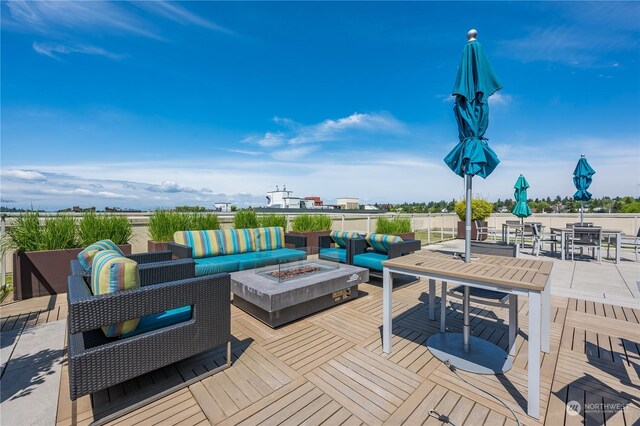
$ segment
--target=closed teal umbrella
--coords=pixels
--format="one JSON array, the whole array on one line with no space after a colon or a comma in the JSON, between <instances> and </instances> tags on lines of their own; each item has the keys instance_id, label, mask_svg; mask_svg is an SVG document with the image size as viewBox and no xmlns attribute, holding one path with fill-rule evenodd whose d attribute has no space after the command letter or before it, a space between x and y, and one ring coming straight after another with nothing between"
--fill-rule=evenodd
<instances>
[{"instance_id":1,"label":"closed teal umbrella","mask_svg":"<svg viewBox=\"0 0 640 426\"><path fill-rule=\"evenodd\" d=\"M573 173L573 181L577 190L573 197L576 200L581 202L581 215L580 219L582 225L583 222L583 217L584 201L590 201L592 194L587 190L592 182L592 177L596 172L589 164L584 154L582 154L580 160L579 160Z\"/></svg>"},{"instance_id":2,"label":"closed teal umbrella","mask_svg":"<svg viewBox=\"0 0 640 426\"><path fill-rule=\"evenodd\" d=\"M514 186L515 190L514 195L516 204L512 212L514 215L522 219L531 216L532 213L530 208L527 203L527 189L529 188L529 184L521 173Z\"/></svg>"},{"instance_id":3,"label":"closed teal umbrella","mask_svg":"<svg viewBox=\"0 0 640 426\"><path fill-rule=\"evenodd\" d=\"M467 35L468 41L464 48L452 94L455 98L454 112L458 126L459 136L459 142L445 158L445 162L453 172L466 179L466 222L465 245L465 261L470 262L471 221L472 177L476 175L485 178L491 174L499 162L496 154L488 145L487 140L484 136L488 126L489 111L488 98L502 87L496 75L488 61L480 44L476 39L477 30L470 30Z\"/></svg>"}]
</instances>

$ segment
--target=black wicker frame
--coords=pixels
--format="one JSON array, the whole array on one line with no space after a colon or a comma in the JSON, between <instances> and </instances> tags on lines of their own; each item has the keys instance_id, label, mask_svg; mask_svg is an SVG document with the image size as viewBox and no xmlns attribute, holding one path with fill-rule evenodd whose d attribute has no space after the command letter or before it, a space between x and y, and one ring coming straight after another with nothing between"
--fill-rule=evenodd
<instances>
[{"instance_id":1,"label":"black wicker frame","mask_svg":"<svg viewBox=\"0 0 640 426\"><path fill-rule=\"evenodd\" d=\"M173 275L184 274L181 280L146 285L138 289L103 295L93 296L82 275L72 275L68 277L68 350L69 388L74 418L77 413L75 401L79 398L206 351L223 344L227 343L227 364L143 401L100 420L101 423L111 420L173 392L231 366L230 275L225 273L201 277L193 277L193 259ZM180 307L192 305L192 318L188 321L127 338L107 338L99 327Z\"/></svg>"},{"instance_id":2,"label":"black wicker frame","mask_svg":"<svg viewBox=\"0 0 640 426\"><path fill-rule=\"evenodd\" d=\"M356 240L360 240L364 241L364 238L359 238L355 239L347 239L346 256L346 264L353 265L354 247L351 241ZM336 245L330 235L318 236L318 244L319 248L330 248ZM365 248L366 250L366 242L364 242ZM365 251L363 249L362 253ZM329 260L328 258L324 260Z\"/></svg>"},{"instance_id":3,"label":"black wicker frame","mask_svg":"<svg viewBox=\"0 0 640 426\"><path fill-rule=\"evenodd\" d=\"M387 256L391 259L410 254L421 249L421 240L405 240L400 242L389 244ZM350 250L347 253L347 257L349 261L349 264L353 264L353 260L355 255L366 253L367 251L372 250L367 242L365 238L355 238L348 241L348 246ZM382 277L382 271L372 270L370 268L370 276Z\"/></svg>"},{"instance_id":4,"label":"black wicker frame","mask_svg":"<svg viewBox=\"0 0 640 426\"><path fill-rule=\"evenodd\" d=\"M136 261L140 265L161 262L172 261L172 252L169 250L125 255L129 259ZM84 275L90 277L91 273L84 270L84 269L77 259L73 259L70 263L71 275Z\"/></svg>"}]
</instances>

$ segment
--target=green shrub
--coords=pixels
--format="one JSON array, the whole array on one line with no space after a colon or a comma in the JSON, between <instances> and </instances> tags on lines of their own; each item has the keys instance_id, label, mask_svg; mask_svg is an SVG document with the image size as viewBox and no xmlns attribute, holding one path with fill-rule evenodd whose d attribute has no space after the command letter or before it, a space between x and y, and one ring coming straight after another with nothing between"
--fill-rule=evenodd
<instances>
[{"instance_id":1,"label":"green shrub","mask_svg":"<svg viewBox=\"0 0 640 426\"><path fill-rule=\"evenodd\" d=\"M491 214L493 210L493 207L491 203L485 200L479 199L472 199L472 220L486 220ZM456 203L455 206L455 211L460 219L461 221L465 221L466 215L466 203L464 200Z\"/></svg>"},{"instance_id":2,"label":"green shrub","mask_svg":"<svg viewBox=\"0 0 640 426\"><path fill-rule=\"evenodd\" d=\"M188 230L215 230L220 229L221 225L219 219L217 215L211 213L203 214L194 213L191 217L191 219Z\"/></svg>"},{"instance_id":3,"label":"green shrub","mask_svg":"<svg viewBox=\"0 0 640 426\"><path fill-rule=\"evenodd\" d=\"M177 213L164 210L156 210L150 218L148 229L152 240L159 242L173 241L174 232L190 230L213 230L220 229L220 224L218 216L214 214L187 213L183 212Z\"/></svg>"},{"instance_id":4,"label":"green shrub","mask_svg":"<svg viewBox=\"0 0 640 426\"><path fill-rule=\"evenodd\" d=\"M133 233L131 224L127 217L114 215L98 215L94 212L89 212L84 214L80 222L78 232L80 246L85 247L97 241L101 240L108 239L119 245L127 244L131 238Z\"/></svg>"},{"instance_id":5,"label":"green shrub","mask_svg":"<svg viewBox=\"0 0 640 426\"><path fill-rule=\"evenodd\" d=\"M269 214L261 216L258 220L259 227L281 227L286 230L287 224L287 220L286 216L277 214Z\"/></svg>"},{"instance_id":6,"label":"green shrub","mask_svg":"<svg viewBox=\"0 0 640 426\"><path fill-rule=\"evenodd\" d=\"M332 220L328 215L320 214L303 214L295 217L291 224L292 231L297 232L314 232L331 230Z\"/></svg>"},{"instance_id":7,"label":"green shrub","mask_svg":"<svg viewBox=\"0 0 640 426\"><path fill-rule=\"evenodd\" d=\"M79 246L76 236L76 225L73 217L61 215L44 219L44 224L41 224L39 211L27 211L16 218L15 222L7 228L6 236L2 240L2 251L13 250L21 252L75 248Z\"/></svg>"},{"instance_id":8,"label":"green shrub","mask_svg":"<svg viewBox=\"0 0 640 426\"><path fill-rule=\"evenodd\" d=\"M234 216L234 228L237 229L258 228L258 219L256 214L254 210L248 209L241 209L236 212Z\"/></svg>"},{"instance_id":9,"label":"green shrub","mask_svg":"<svg viewBox=\"0 0 640 426\"><path fill-rule=\"evenodd\" d=\"M386 234L390 234L411 233L411 223L410 219L406 218L401 218L397 216L390 219L382 216L378 218L376 225L376 233Z\"/></svg>"}]
</instances>

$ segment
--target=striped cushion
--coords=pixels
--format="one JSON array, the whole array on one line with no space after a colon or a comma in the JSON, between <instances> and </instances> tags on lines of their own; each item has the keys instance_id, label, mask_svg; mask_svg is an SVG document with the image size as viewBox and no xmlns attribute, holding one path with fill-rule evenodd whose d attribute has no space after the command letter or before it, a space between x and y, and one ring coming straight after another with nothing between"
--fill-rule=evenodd
<instances>
[{"instance_id":1,"label":"striped cushion","mask_svg":"<svg viewBox=\"0 0 640 426\"><path fill-rule=\"evenodd\" d=\"M219 234L220 231L208 230L203 230L201 231L181 231L175 232L173 238L176 243L191 247L192 251L192 256L194 259L208 257L218 256L224 254Z\"/></svg>"},{"instance_id":2,"label":"striped cushion","mask_svg":"<svg viewBox=\"0 0 640 426\"><path fill-rule=\"evenodd\" d=\"M234 254L238 254L256 251L256 229L231 229L219 231L221 246L222 244L222 250L225 255Z\"/></svg>"},{"instance_id":3,"label":"striped cushion","mask_svg":"<svg viewBox=\"0 0 640 426\"><path fill-rule=\"evenodd\" d=\"M94 255L93 262L91 288L94 295L109 294L124 290L136 289L139 288L139 275L137 262L127 258L112 250L103 250ZM107 337L117 337L123 334L132 332L137 326L139 319L131 319L123 322L102 327L103 331Z\"/></svg>"},{"instance_id":4,"label":"striped cushion","mask_svg":"<svg viewBox=\"0 0 640 426\"><path fill-rule=\"evenodd\" d=\"M337 245L342 248L347 248L347 239L358 238L361 236L358 232L342 231L331 231L330 236Z\"/></svg>"},{"instance_id":5,"label":"striped cushion","mask_svg":"<svg viewBox=\"0 0 640 426\"><path fill-rule=\"evenodd\" d=\"M92 261L95 255L100 251L107 250L111 250L116 252L123 256L124 254L117 246L117 245L110 240L107 239L98 241L88 246L77 255L77 258L80 263L85 271L89 271L92 265Z\"/></svg>"},{"instance_id":6,"label":"striped cushion","mask_svg":"<svg viewBox=\"0 0 640 426\"><path fill-rule=\"evenodd\" d=\"M387 253L388 251L389 244L401 242L404 241L400 237L392 235L371 233L366 236L365 238L367 242L376 252L383 253Z\"/></svg>"},{"instance_id":7,"label":"striped cushion","mask_svg":"<svg viewBox=\"0 0 640 426\"><path fill-rule=\"evenodd\" d=\"M266 227L264 228L258 228L255 230L257 234L256 244L257 246L257 251L273 250L283 248L285 239L284 234L284 229L281 227Z\"/></svg>"}]
</instances>

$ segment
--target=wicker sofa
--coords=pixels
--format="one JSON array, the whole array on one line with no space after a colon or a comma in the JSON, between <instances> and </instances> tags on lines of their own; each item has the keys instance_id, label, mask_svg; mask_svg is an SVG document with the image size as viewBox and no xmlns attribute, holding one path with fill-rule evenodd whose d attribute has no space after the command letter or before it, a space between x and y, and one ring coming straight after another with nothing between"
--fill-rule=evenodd
<instances>
[{"instance_id":1,"label":"wicker sofa","mask_svg":"<svg viewBox=\"0 0 640 426\"><path fill-rule=\"evenodd\" d=\"M213 374L229 366L231 359L230 274L220 274L194 278L195 264L191 258L176 261L155 263L144 272L140 264L140 288L94 296L84 275L78 274L68 276L68 350L69 390L75 414L75 402L79 398L206 351L220 345L227 344L227 364L206 374ZM133 318L141 318L134 332L115 338L106 337L101 327L127 320ZM175 386L172 391L190 385L188 381ZM162 396L156 395L145 401L150 402ZM116 417L130 410L117 412Z\"/></svg>"},{"instance_id":2,"label":"wicker sofa","mask_svg":"<svg viewBox=\"0 0 640 426\"><path fill-rule=\"evenodd\" d=\"M282 227L269 227L267 228L211 230L205 231L183 231L174 233L174 242L169 242L168 247L177 258L193 258L195 262L195 270L196 276L204 276L224 272L232 272L306 259L306 250L297 250L306 246L306 237L285 234ZM293 248L285 247L290 244Z\"/></svg>"}]
</instances>

